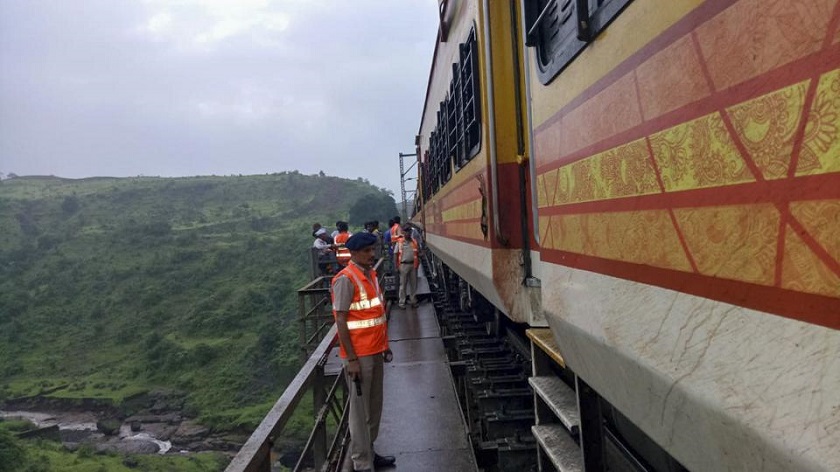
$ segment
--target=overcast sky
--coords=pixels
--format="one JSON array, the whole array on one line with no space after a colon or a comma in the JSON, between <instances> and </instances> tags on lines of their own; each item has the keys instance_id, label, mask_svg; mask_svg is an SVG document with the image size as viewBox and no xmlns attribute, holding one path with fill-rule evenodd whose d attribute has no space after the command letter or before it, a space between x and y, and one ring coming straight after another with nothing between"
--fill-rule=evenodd
<instances>
[{"instance_id":1,"label":"overcast sky","mask_svg":"<svg viewBox=\"0 0 840 472\"><path fill-rule=\"evenodd\" d=\"M399 190L398 152L413 152L437 29L437 0L0 0L0 173L53 175L65 177L154 175L163 176L254 174L293 170L352 178L365 177L378 186Z\"/></svg>"}]
</instances>

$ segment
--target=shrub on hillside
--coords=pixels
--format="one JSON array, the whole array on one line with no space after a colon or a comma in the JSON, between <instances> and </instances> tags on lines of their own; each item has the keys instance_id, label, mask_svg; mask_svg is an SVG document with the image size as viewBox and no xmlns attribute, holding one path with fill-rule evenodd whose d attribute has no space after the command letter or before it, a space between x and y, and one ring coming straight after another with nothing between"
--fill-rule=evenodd
<instances>
[{"instance_id":1,"label":"shrub on hillside","mask_svg":"<svg viewBox=\"0 0 840 472\"><path fill-rule=\"evenodd\" d=\"M19 469L19 467L25 463L26 459L25 452L14 435L5 429L0 428L0 472L11 472Z\"/></svg>"}]
</instances>

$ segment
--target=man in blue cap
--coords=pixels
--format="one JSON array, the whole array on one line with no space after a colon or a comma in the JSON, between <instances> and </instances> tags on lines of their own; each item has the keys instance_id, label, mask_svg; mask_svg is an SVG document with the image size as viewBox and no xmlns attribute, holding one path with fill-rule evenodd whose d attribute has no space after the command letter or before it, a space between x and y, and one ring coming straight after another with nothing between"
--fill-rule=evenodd
<instances>
[{"instance_id":1,"label":"man in blue cap","mask_svg":"<svg viewBox=\"0 0 840 472\"><path fill-rule=\"evenodd\" d=\"M351 255L349 264L332 279L332 301L340 347L340 354L350 390L349 428L351 437L351 457L355 471L371 471L375 467L386 467L395 464L394 456L380 456L374 452L373 444L377 437L382 413L384 362L390 362L393 356L388 346L385 304L378 282L375 270L377 237L371 233L361 232L350 237L345 244Z\"/></svg>"}]
</instances>

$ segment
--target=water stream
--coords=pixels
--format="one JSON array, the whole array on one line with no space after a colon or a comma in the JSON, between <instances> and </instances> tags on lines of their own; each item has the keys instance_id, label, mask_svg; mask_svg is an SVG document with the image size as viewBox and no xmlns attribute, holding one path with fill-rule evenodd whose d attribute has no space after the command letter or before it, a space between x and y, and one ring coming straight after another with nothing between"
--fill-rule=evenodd
<instances>
[{"instance_id":1,"label":"water stream","mask_svg":"<svg viewBox=\"0 0 840 472\"><path fill-rule=\"evenodd\" d=\"M6 411L0 410L0 418L8 420L25 420L31 422L39 428L58 426L59 431L90 432L89 439L105 439L104 435L99 432L96 424L97 418L90 412L74 413L61 413L55 414L51 413L24 411ZM125 441L145 441L154 443L159 447L158 454L165 454L172 448L171 441L162 441L146 432L134 433L129 424L122 424L119 431L119 439Z\"/></svg>"}]
</instances>

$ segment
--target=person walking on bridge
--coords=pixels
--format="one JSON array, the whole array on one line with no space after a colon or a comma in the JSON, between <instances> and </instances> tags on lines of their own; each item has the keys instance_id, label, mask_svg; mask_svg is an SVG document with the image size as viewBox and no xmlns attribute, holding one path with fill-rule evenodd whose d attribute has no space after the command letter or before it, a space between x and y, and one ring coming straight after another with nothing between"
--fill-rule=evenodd
<instances>
[{"instance_id":1,"label":"person walking on bridge","mask_svg":"<svg viewBox=\"0 0 840 472\"><path fill-rule=\"evenodd\" d=\"M332 301L340 347L340 352L350 392L349 407L349 427L351 438L351 457L355 471L372 471L374 467L386 467L395 464L394 456L381 456L375 453L373 445L378 435L382 411L384 363L392 360L392 353L388 346L385 305L373 266L375 262L375 252L378 238L372 234L362 232L352 236L344 243L351 256L349 264L332 279Z\"/></svg>"}]
</instances>

